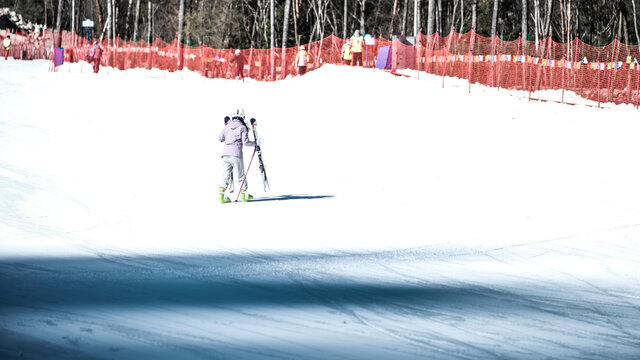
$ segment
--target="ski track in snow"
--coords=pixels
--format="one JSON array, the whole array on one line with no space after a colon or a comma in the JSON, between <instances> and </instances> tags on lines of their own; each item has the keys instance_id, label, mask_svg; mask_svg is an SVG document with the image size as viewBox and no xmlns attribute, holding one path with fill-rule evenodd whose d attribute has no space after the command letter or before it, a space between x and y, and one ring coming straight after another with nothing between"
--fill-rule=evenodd
<instances>
[{"instance_id":1,"label":"ski track in snow","mask_svg":"<svg viewBox=\"0 0 640 360\"><path fill-rule=\"evenodd\" d=\"M275 83L207 80L189 72L126 71L104 68L98 76L88 73L86 64L64 65L58 73L47 73L48 62L0 62L0 286L0 358L5 359L528 359L637 359L640 352L640 197L636 190L640 177L633 165L639 152L637 110L625 105L606 109L524 101L526 94L473 86L469 95L466 82L438 77L404 78L370 70L326 66L307 75ZM247 179L258 201L244 204L216 204L220 147L216 140L224 116L240 104L259 121L266 168L274 192L264 194L258 170L253 168ZM111 107L109 99L114 90L134 102ZM424 114L402 104L421 104L426 100ZM374 88L398 95L380 100ZM354 97L362 97L361 107L350 106ZM71 109L54 110L73 99ZM285 97L287 106L273 106Z\"/></svg>"}]
</instances>

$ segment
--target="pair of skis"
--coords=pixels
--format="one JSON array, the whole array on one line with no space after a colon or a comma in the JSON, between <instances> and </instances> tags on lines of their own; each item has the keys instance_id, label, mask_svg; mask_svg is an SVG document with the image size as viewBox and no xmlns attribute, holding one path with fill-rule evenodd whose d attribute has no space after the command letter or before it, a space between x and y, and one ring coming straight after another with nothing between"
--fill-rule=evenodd
<instances>
[{"instance_id":1,"label":"pair of skis","mask_svg":"<svg viewBox=\"0 0 640 360\"><path fill-rule=\"evenodd\" d=\"M257 143L254 150L254 156L257 151L259 163L259 167L261 174L263 182L264 190L266 192L270 190L270 187L268 181L264 164L262 157L262 153L261 148ZM254 136L254 141L258 141L258 136L256 126L257 126L255 118L251 118L250 121L252 129ZM246 174L248 173L249 167L248 168ZM245 173L245 179L246 175Z\"/></svg>"},{"instance_id":2,"label":"pair of skis","mask_svg":"<svg viewBox=\"0 0 640 360\"><path fill-rule=\"evenodd\" d=\"M262 152L260 146L256 144L252 157L246 171L240 188L242 189L250 168L254 157L256 153L258 154L259 166L263 182L264 191L266 192L270 190L270 187L268 181L264 164L262 157ZM256 128L257 124L255 118L251 118L250 121L252 127L252 131L254 136L254 141L258 141L258 136ZM234 182L232 173L230 182L231 188L231 192L233 192L233 186ZM225 126L230 120L229 116L225 116L224 120Z\"/></svg>"}]
</instances>

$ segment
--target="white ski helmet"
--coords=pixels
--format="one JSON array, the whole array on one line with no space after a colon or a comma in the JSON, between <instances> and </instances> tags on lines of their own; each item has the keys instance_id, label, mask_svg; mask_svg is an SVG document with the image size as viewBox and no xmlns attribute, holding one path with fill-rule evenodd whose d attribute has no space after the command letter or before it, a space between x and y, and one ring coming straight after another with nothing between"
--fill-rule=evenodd
<instances>
[{"instance_id":1,"label":"white ski helmet","mask_svg":"<svg viewBox=\"0 0 640 360\"><path fill-rule=\"evenodd\" d=\"M245 116L245 112L243 108L237 108L233 114L232 113L232 118L239 118L243 120L244 120Z\"/></svg>"}]
</instances>

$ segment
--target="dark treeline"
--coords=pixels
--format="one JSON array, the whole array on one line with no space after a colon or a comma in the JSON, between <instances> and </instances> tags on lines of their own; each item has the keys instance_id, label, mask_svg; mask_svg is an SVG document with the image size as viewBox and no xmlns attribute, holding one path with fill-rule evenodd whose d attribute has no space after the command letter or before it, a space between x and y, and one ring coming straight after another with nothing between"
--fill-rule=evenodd
<instances>
[{"instance_id":1,"label":"dark treeline","mask_svg":"<svg viewBox=\"0 0 640 360\"><path fill-rule=\"evenodd\" d=\"M437 33L446 36L452 29L459 33L465 33L474 28L477 33L484 36L497 33L505 40L516 40L521 34L530 40L543 39L550 35L555 42L568 42L578 37L588 44L601 46L609 43L616 37L626 44L639 44L636 5L637 0L349 0L0 0L0 7L7 7L23 16L26 20L45 25L50 29L74 30L84 37L81 21L87 17L96 23L91 35L98 38L111 38L115 35L126 40L151 39L158 38L168 42L176 38L190 45L205 45L216 48L269 48L272 44L276 47L288 47L317 40L332 33L340 37L349 36L356 30L388 38L403 33L413 35L416 28L424 34ZM271 17L272 5L274 22L272 38Z\"/></svg>"}]
</instances>

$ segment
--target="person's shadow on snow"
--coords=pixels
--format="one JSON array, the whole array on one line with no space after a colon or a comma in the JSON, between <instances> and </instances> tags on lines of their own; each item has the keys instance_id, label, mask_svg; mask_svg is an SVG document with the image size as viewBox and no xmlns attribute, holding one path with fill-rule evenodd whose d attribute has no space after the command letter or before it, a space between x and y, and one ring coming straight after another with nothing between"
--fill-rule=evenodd
<instances>
[{"instance_id":1,"label":"person's shadow on snow","mask_svg":"<svg viewBox=\"0 0 640 360\"><path fill-rule=\"evenodd\" d=\"M251 202L272 201L295 200L303 200L320 199L333 198L333 195L280 195L276 196L259 198L252 199Z\"/></svg>"}]
</instances>

